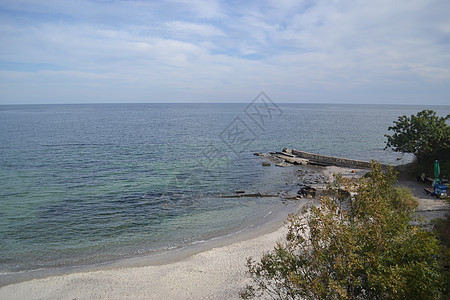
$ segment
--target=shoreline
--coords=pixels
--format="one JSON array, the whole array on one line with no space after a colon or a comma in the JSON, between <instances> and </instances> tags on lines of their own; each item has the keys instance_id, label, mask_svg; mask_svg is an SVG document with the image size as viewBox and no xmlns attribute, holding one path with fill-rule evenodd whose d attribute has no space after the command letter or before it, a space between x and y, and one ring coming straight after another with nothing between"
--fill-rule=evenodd
<instances>
[{"instance_id":1,"label":"shoreline","mask_svg":"<svg viewBox=\"0 0 450 300\"><path fill-rule=\"evenodd\" d=\"M238 291L244 287L249 280L246 274L246 261L248 257L258 258L265 252L273 249L275 243L284 237L287 231L285 224L287 213L270 221L253 230L208 242L198 247L194 247L181 256L167 257L161 263L156 263L147 257L132 258L129 260L116 262L58 275L48 276L6 285L0 288L0 298L7 299L18 299L29 298L31 293L34 298L57 299L95 299L190 299L210 298L219 299L239 299ZM312 205L315 199L296 204L293 213L299 213L305 206Z\"/></svg>"},{"instance_id":2,"label":"shoreline","mask_svg":"<svg viewBox=\"0 0 450 300\"><path fill-rule=\"evenodd\" d=\"M216 236L205 240L201 240L192 242L173 249L164 249L153 252L140 255L135 255L115 260L83 265L79 265L67 266L29 270L0 274L0 297L2 288L7 286L38 279L44 279L50 277L64 276L73 273L79 273L130 267L158 266L168 264L179 262L199 253L218 247L222 247L233 243L255 238L278 229L291 213L297 213L303 205L305 201L293 201L289 203L282 203L277 207L273 209L262 219L255 222L244 228L237 231L232 231L220 236Z\"/></svg>"},{"instance_id":3,"label":"shoreline","mask_svg":"<svg viewBox=\"0 0 450 300\"><path fill-rule=\"evenodd\" d=\"M39 279L54 276L109 268L120 267L151 265L160 265L175 262L211 248L221 246L245 239L253 238L274 229L274 223L277 222L280 224L286 220L288 215L297 211L297 206L301 204L306 199L298 200L293 200L298 190L298 180L296 168L280 168L272 165L272 171L268 173L275 173L275 177L270 179L275 182L270 191L262 189L260 193L257 186L255 190L250 190L250 193L254 192L261 194L271 193L276 200L277 204L272 205L265 214L256 219L252 219L251 222L245 222L229 230L225 230L216 235L207 235L202 239L193 240L192 242L176 244L178 246L171 248L163 248L143 253L138 253L107 260L90 260L83 263L78 263L63 265L58 265L33 269L15 271L0 273L0 288L5 286L35 279ZM307 172L313 176L321 173L321 168L314 167ZM256 196L252 201L256 203L259 201ZM264 166L260 170L266 170Z\"/></svg>"}]
</instances>

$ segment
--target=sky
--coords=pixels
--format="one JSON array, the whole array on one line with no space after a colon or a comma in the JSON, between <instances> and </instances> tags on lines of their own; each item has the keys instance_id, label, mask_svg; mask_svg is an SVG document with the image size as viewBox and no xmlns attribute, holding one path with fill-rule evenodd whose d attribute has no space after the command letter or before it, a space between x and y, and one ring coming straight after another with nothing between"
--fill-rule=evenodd
<instances>
[{"instance_id":1,"label":"sky","mask_svg":"<svg viewBox=\"0 0 450 300\"><path fill-rule=\"evenodd\" d=\"M145 1L94 0L0 0L0 104L70 103L211 102L251 102L262 90L275 102L321 103L450 104L450 0L438 0L313 1L271 0L251 1L186 0Z\"/></svg>"}]
</instances>

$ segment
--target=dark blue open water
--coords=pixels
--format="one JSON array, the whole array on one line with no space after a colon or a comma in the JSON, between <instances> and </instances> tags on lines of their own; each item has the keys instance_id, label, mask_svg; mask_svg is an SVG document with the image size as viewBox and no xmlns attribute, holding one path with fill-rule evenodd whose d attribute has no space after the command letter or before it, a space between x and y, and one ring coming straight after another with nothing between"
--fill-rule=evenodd
<instances>
[{"instance_id":1,"label":"dark blue open water","mask_svg":"<svg viewBox=\"0 0 450 300\"><path fill-rule=\"evenodd\" d=\"M284 147L295 148L311 152L396 164L409 161L410 157L406 156L399 160L400 154L383 150L386 130L398 116L415 114L424 107L412 106L280 104L269 108L265 114L254 114L265 110L242 104L103 104L99 105L60 105L0 106L0 274L5 275L20 271L109 261L164 249L174 248L241 230L283 204L277 198L218 198L217 195L231 193L238 189L253 191L276 191L286 169L261 167L261 159L252 155L254 151L264 152L279 151ZM444 115L450 113L450 106L432 108Z\"/></svg>"}]
</instances>

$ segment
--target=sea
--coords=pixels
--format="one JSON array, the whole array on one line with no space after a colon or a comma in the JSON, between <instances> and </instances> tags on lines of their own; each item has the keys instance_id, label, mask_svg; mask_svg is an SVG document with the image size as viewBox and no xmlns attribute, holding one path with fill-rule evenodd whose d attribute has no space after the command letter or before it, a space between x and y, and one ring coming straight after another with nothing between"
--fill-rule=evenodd
<instances>
[{"instance_id":1,"label":"sea","mask_svg":"<svg viewBox=\"0 0 450 300\"><path fill-rule=\"evenodd\" d=\"M277 197L250 197L222 198L239 190L255 193L272 193L280 189L292 169L262 166L263 159L252 154L256 152L266 153L293 148L309 152L365 160L374 160L393 165L410 162L413 156L384 149L388 129L399 116L415 114L423 109L433 109L440 115L450 114L450 106L309 104L289 104L277 103L267 98L256 99L252 102L239 104L84 104L62 105L0 105L0 280L19 274L106 263L143 255L172 251L247 230L268 219L272 213L283 209L287 205Z\"/></svg>"}]
</instances>

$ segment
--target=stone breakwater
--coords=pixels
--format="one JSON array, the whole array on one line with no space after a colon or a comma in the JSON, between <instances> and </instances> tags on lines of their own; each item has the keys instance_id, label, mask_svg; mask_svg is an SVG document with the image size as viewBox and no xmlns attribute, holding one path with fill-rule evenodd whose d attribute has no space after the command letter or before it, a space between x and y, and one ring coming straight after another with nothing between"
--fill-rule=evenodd
<instances>
[{"instance_id":1,"label":"stone breakwater","mask_svg":"<svg viewBox=\"0 0 450 300\"><path fill-rule=\"evenodd\" d=\"M324 155L310 153L294 149L290 151L293 155L301 158L318 163L332 165L346 167L365 168L371 168L371 162L356 160L344 158L328 156Z\"/></svg>"}]
</instances>

